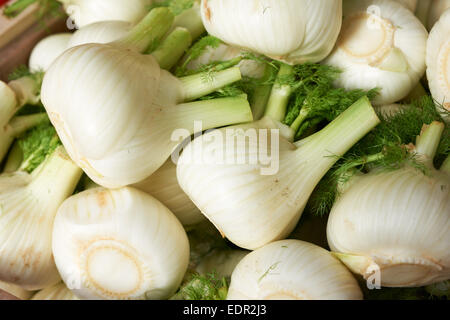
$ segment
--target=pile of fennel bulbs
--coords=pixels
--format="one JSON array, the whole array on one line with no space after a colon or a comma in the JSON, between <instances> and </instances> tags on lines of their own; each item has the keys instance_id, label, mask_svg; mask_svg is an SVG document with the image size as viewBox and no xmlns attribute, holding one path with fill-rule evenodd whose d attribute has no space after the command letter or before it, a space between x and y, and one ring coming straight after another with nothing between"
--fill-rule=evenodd
<instances>
[{"instance_id":1,"label":"pile of fennel bulbs","mask_svg":"<svg viewBox=\"0 0 450 320\"><path fill-rule=\"evenodd\" d=\"M239 97L179 104L186 101L190 101L212 92L221 87L241 79L239 68L230 68L216 74L213 81L204 82L201 74L178 79L168 72L161 69L156 60L150 55L141 54L151 43L151 39L145 37L147 30L163 34L167 32L174 20L170 10L163 8L158 8L153 10L124 38L109 44L90 43L70 48L57 58L45 74L41 94L43 103L49 116L70 156L89 176L95 182L106 187L120 187L139 182L148 177L162 165L181 141L174 141L171 137L173 131L182 127L194 134L193 121L203 121L203 130L253 120L247 99ZM150 162L146 157L149 153L153 154ZM103 75L103 80L96 78ZM124 76L129 79L123 82Z\"/></svg>"},{"instance_id":2,"label":"pile of fennel bulbs","mask_svg":"<svg viewBox=\"0 0 450 320\"><path fill-rule=\"evenodd\" d=\"M288 137L279 136L278 123L269 116L250 124L234 126L233 142L236 139L236 147L231 148L221 142L220 136L226 136L226 128L214 131L197 138L185 148L177 164L177 175L180 185L200 210L218 229L225 237L238 246L245 249L254 250L274 241L286 238L294 229L313 190L320 180L339 158L360 139L380 122L367 98L362 98L343 113L326 127L312 136L293 144ZM260 146L270 146L279 143L279 158L273 159L279 167L274 173L269 173L273 168L259 161L241 160L256 158ZM249 144L241 143L249 138Z\"/></svg>"},{"instance_id":3,"label":"pile of fennel bulbs","mask_svg":"<svg viewBox=\"0 0 450 320\"><path fill-rule=\"evenodd\" d=\"M415 144L405 147L418 161L395 170L374 169L355 175L342 185L328 217L311 216L310 198L319 182L330 169L336 170L347 151L387 117L411 108L407 99L429 94L418 83L425 73L439 113L447 120L448 98L448 18L447 1L385 0L169 0L58 0L78 30L46 37L35 46L29 60L30 72L0 84L0 157L4 164L0 180L0 287L22 299L43 300L114 299L284 299L334 299L353 300L370 297L365 288L373 270L380 270L382 287L423 287L434 296L445 295L450 272L449 242L450 157L436 170L432 161L440 141L447 141L448 128L438 120L424 127ZM218 148L223 147L215 138L229 129L237 130L236 137L249 140L249 146L237 145L237 156L252 157L251 148L258 144L279 145L275 174L264 164L222 163L215 158ZM341 71L329 93L313 93L316 87L334 77L334 65ZM313 73L303 79L298 66L312 66ZM236 150L223 149L225 160L234 158ZM184 135L171 139L175 129L186 129ZM193 134L195 139L183 147L182 140ZM256 140L247 135L253 128L259 134ZM303 85L306 98L302 102L298 89ZM337 101L351 107L337 111ZM204 121L201 130L193 125L198 120ZM202 157L195 153L196 147L203 147ZM370 96L369 91L378 87L378 95ZM182 149L178 164L172 159ZM291 111L301 103L298 115ZM337 99L329 104L321 98ZM294 123L286 121L294 115Z\"/></svg>"},{"instance_id":4,"label":"pile of fennel bulbs","mask_svg":"<svg viewBox=\"0 0 450 320\"><path fill-rule=\"evenodd\" d=\"M79 25L78 29L73 33L68 32L64 33L50 35L41 40L32 50L29 62L30 71L47 71L53 61L66 50L75 46L90 43L108 43L125 37L131 30L135 23L127 19L122 19L114 15L106 15L107 19L98 17L87 23ZM177 39L177 47L171 48L176 51L180 51L180 55L185 51L192 41L198 38L205 31L201 20L199 2L194 2L191 7L182 11L177 13L168 34L164 36L164 41L169 41L173 31L181 28L189 34L183 36L187 45L185 45ZM107 2L102 0L90 2L91 5L102 7L107 6L125 6L119 1L113 1ZM117 10L123 13L123 11Z\"/></svg>"}]
</instances>

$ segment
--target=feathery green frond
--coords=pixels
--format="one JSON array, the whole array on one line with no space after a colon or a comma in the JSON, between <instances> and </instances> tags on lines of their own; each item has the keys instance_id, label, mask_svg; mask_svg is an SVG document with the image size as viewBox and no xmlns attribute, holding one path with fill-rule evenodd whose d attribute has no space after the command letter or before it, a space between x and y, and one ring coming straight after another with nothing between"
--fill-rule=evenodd
<instances>
[{"instance_id":1,"label":"feathery green frond","mask_svg":"<svg viewBox=\"0 0 450 320\"><path fill-rule=\"evenodd\" d=\"M22 137L18 139L18 143L23 153L23 161L19 169L30 173L40 165L61 143L53 126L48 122L41 124L29 131Z\"/></svg>"},{"instance_id":2,"label":"feathery green frond","mask_svg":"<svg viewBox=\"0 0 450 320\"><path fill-rule=\"evenodd\" d=\"M203 275L197 274L193 274L188 282L181 286L180 290L170 299L172 300L225 300L228 292L228 284L226 279L224 278L219 279L214 273Z\"/></svg>"},{"instance_id":3,"label":"feathery green frond","mask_svg":"<svg viewBox=\"0 0 450 320\"><path fill-rule=\"evenodd\" d=\"M380 114L381 123L354 146L346 155L341 158L320 182L313 193L308 204L308 209L315 214L324 215L329 212L336 198L339 194L338 187L349 180L357 172L365 172L370 169L377 168L377 172L383 172L391 170L396 170L407 164L427 174L429 170L424 164L417 160L414 152L410 152L409 145L415 143L417 137L420 133L424 124L429 124L435 121L444 122L436 108L435 102L428 96L414 102L408 107L388 116ZM449 126L446 124L436 156L436 161L442 161L448 156L450 141Z\"/></svg>"}]
</instances>

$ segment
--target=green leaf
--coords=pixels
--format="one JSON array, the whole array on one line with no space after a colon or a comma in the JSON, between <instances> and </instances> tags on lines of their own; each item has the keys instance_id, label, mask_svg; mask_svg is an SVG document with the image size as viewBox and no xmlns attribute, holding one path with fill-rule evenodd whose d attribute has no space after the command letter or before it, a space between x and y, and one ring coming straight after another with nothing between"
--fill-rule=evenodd
<instances>
[{"instance_id":1,"label":"green leaf","mask_svg":"<svg viewBox=\"0 0 450 320\"><path fill-rule=\"evenodd\" d=\"M18 139L18 143L23 153L23 161L19 169L30 173L40 165L61 143L53 126L48 122L39 125L33 129L29 130L24 136Z\"/></svg>"}]
</instances>

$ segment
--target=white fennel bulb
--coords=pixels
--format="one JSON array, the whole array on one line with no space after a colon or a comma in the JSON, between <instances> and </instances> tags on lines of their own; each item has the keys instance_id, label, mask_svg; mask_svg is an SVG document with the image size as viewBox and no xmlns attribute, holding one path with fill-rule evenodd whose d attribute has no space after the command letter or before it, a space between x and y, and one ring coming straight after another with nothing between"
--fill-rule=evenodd
<instances>
[{"instance_id":1,"label":"white fennel bulb","mask_svg":"<svg viewBox=\"0 0 450 320\"><path fill-rule=\"evenodd\" d=\"M233 46L244 48L290 64L298 64L306 62L317 62L322 60L330 53L338 36L342 21L342 0L257 0L253 1L227 0L220 1L214 0L202 0L201 12L204 25L208 33Z\"/></svg>"},{"instance_id":2,"label":"white fennel bulb","mask_svg":"<svg viewBox=\"0 0 450 320\"><path fill-rule=\"evenodd\" d=\"M417 5L419 0L393 0L401 4L410 10L410 11L415 12Z\"/></svg>"},{"instance_id":3,"label":"white fennel bulb","mask_svg":"<svg viewBox=\"0 0 450 320\"><path fill-rule=\"evenodd\" d=\"M364 298L356 280L345 266L328 251L315 245L299 240L282 240L267 245L250 253L239 262L232 274L230 286L226 300L358 300Z\"/></svg>"},{"instance_id":4,"label":"white fennel bulb","mask_svg":"<svg viewBox=\"0 0 450 320\"><path fill-rule=\"evenodd\" d=\"M394 171L373 171L366 174L354 176L343 189L332 208L328 221L327 234L329 246L344 263L354 272L362 275L367 279L378 274L381 286L402 287L423 286L450 278L450 253L449 249L450 237L450 165L449 158L439 172L433 166L433 159L444 125L435 122L424 128L418 140L414 151L427 170L427 174L409 165Z\"/></svg>"},{"instance_id":5,"label":"white fennel bulb","mask_svg":"<svg viewBox=\"0 0 450 320\"><path fill-rule=\"evenodd\" d=\"M170 158L169 160L147 179L132 186L153 196L164 204L171 210L184 226L191 226L200 223L205 219L199 210L179 186L176 173L176 166Z\"/></svg>"},{"instance_id":6,"label":"white fennel bulb","mask_svg":"<svg viewBox=\"0 0 450 320\"><path fill-rule=\"evenodd\" d=\"M52 155L30 174L23 172L1 175L0 178L0 280L19 285L25 289L34 290L40 289L56 283L60 280L53 258L51 242L53 222L58 208L63 201L72 194L82 173L81 169L76 166L69 158L62 147L58 147Z\"/></svg>"},{"instance_id":7,"label":"white fennel bulb","mask_svg":"<svg viewBox=\"0 0 450 320\"><path fill-rule=\"evenodd\" d=\"M242 50L238 48L233 47L223 43L215 48L209 46L202 55L196 59L190 61L185 67L189 70L194 70L198 69L203 65L211 64L209 63L220 61L226 61L231 60L238 57L242 55ZM259 62L252 60L242 60L238 65L240 69L243 76L255 78L260 78L264 75L265 65Z\"/></svg>"},{"instance_id":8,"label":"white fennel bulb","mask_svg":"<svg viewBox=\"0 0 450 320\"><path fill-rule=\"evenodd\" d=\"M50 286L39 291L35 294L32 296L31 300L79 300L79 298L72 293L63 282L60 282L60 283Z\"/></svg>"},{"instance_id":9,"label":"white fennel bulb","mask_svg":"<svg viewBox=\"0 0 450 320\"><path fill-rule=\"evenodd\" d=\"M377 105L382 105L394 103L407 96L410 91L417 85L425 70L426 43L428 34L425 28L412 12L395 2L388 0L344 0L344 20L340 35L334 50L324 63L337 67L344 71L336 82L337 86L349 89L355 89L359 88L367 90L374 88L379 88L381 93L372 101Z\"/></svg>"},{"instance_id":10,"label":"white fennel bulb","mask_svg":"<svg viewBox=\"0 0 450 320\"><path fill-rule=\"evenodd\" d=\"M189 257L189 244L187 236L181 224L171 212L156 199L137 189L127 187L111 190L100 188L91 189L70 197L60 207L54 222L53 237L53 252L58 269L65 283L81 299L165 299L172 295L178 288L188 267Z\"/></svg>"},{"instance_id":11,"label":"white fennel bulb","mask_svg":"<svg viewBox=\"0 0 450 320\"><path fill-rule=\"evenodd\" d=\"M442 106L448 112L450 112L450 7L444 13L439 20L434 26L429 35L427 46L427 77L430 90L435 101ZM447 114L446 120L450 122L450 118Z\"/></svg>"},{"instance_id":12,"label":"white fennel bulb","mask_svg":"<svg viewBox=\"0 0 450 320\"><path fill-rule=\"evenodd\" d=\"M427 24L428 30L430 30L434 27L435 23L439 20L442 14L449 8L450 8L450 0L431 0L431 4L429 9L428 16Z\"/></svg>"},{"instance_id":13,"label":"white fennel bulb","mask_svg":"<svg viewBox=\"0 0 450 320\"><path fill-rule=\"evenodd\" d=\"M74 33L68 43L67 48L71 48L80 45L90 43L107 43L115 41L124 37L129 33L133 26L130 22L122 21L103 21L90 24L81 28Z\"/></svg>"},{"instance_id":14,"label":"white fennel bulb","mask_svg":"<svg viewBox=\"0 0 450 320\"><path fill-rule=\"evenodd\" d=\"M177 169L177 176L181 187L201 211L216 227L224 236L239 247L253 250L273 241L287 237L295 227L312 192L319 181L337 160L337 156L342 155L360 139L380 122L367 98L362 98L321 131L299 143L298 148L280 134L279 124L267 116L257 122L225 128L210 132L197 138L186 147L178 160ZM269 150L263 156L257 157L266 146Z\"/></svg>"},{"instance_id":15,"label":"white fennel bulb","mask_svg":"<svg viewBox=\"0 0 450 320\"><path fill-rule=\"evenodd\" d=\"M29 67L32 72L42 71L46 71L54 60L62 53L66 50L69 42L72 36L72 33L62 33L58 34L51 35L41 40L33 49L30 56L29 63Z\"/></svg>"},{"instance_id":16,"label":"white fennel bulb","mask_svg":"<svg viewBox=\"0 0 450 320\"><path fill-rule=\"evenodd\" d=\"M124 21L132 23L136 23L147 14L147 7L154 1L150 0L87 0L57 0L62 3L66 12L74 21L79 28L89 24L101 21L116 20Z\"/></svg>"},{"instance_id":17,"label":"white fennel bulb","mask_svg":"<svg viewBox=\"0 0 450 320\"><path fill-rule=\"evenodd\" d=\"M195 132L194 121L202 121L202 130L252 120L251 110L245 97L228 98L187 103L182 102L194 100L219 88L241 79L239 67L232 68L216 73L208 82L202 73L178 79L168 72L161 69L153 56L141 54L157 35L164 35L170 27L174 17L167 8L158 8L151 11L125 38L110 44L88 44L77 46L66 51L55 61L45 75L42 87L41 98L49 116L70 156L96 184L111 188L123 186L139 182L147 178L163 164L181 141L171 138L175 129L185 129L185 136Z\"/></svg>"}]
</instances>

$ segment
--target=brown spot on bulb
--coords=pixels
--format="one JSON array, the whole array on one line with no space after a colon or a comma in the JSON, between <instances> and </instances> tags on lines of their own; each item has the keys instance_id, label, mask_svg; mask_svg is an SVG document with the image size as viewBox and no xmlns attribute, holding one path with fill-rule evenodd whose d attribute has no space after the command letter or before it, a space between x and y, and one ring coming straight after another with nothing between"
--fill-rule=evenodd
<instances>
[{"instance_id":1,"label":"brown spot on bulb","mask_svg":"<svg viewBox=\"0 0 450 320\"><path fill-rule=\"evenodd\" d=\"M210 23L211 21L211 11L209 6L208 5L208 0L206 0L203 2L204 6L204 13L206 18Z\"/></svg>"},{"instance_id":2,"label":"brown spot on bulb","mask_svg":"<svg viewBox=\"0 0 450 320\"><path fill-rule=\"evenodd\" d=\"M23 261L24 266L27 268L29 268L33 262L35 254L35 250L33 246L32 246L23 250L20 255Z\"/></svg>"},{"instance_id":3,"label":"brown spot on bulb","mask_svg":"<svg viewBox=\"0 0 450 320\"><path fill-rule=\"evenodd\" d=\"M105 207L107 202L106 195L107 197L107 191L100 191L96 193L96 199L99 206L100 207Z\"/></svg>"}]
</instances>

